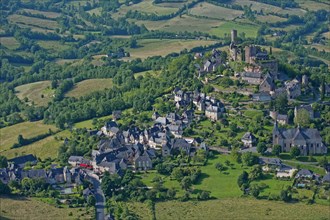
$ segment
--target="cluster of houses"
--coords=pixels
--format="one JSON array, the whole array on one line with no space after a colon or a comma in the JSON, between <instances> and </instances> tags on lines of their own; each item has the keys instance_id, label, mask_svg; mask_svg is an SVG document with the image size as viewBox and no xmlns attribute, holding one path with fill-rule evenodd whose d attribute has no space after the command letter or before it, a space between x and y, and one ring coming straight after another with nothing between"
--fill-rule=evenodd
<instances>
[{"instance_id":1,"label":"cluster of houses","mask_svg":"<svg viewBox=\"0 0 330 220\"><path fill-rule=\"evenodd\" d=\"M297 187L303 188L310 184L313 181L320 183L326 184L330 184L330 173L328 169L324 169L326 170L326 174L322 177L318 174L312 172L312 171L305 169L301 169L299 170L290 166L283 164L281 160L277 158L272 158L263 157L259 158L259 164L262 165L262 170L265 172L274 172L276 173L276 177L280 179L283 178L289 179L291 178L295 178L295 183L293 184Z\"/></svg>"},{"instance_id":2,"label":"cluster of houses","mask_svg":"<svg viewBox=\"0 0 330 220\"><path fill-rule=\"evenodd\" d=\"M198 73L198 74L200 78L203 74L208 73L215 72L220 65L222 65L224 61L222 60L221 59L221 51L214 49L213 48L211 56L203 61L203 66L197 65ZM202 53L196 53L194 57L194 59L201 59L204 57Z\"/></svg>"},{"instance_id":3,"label":"cluster of houses","mask_svg":"<svg viewBox=\"0 0 330 220\"><path fill-rule=\"evenodd\" d=\"M213 97L208 96L204 93L201 93L197 91L193 92L188 91L187 93L179 88L175 88L173 92L174 96L174 100L177 108L185 108L191 104L192 103L193 103L197 110L203 112L204 112L206 117L213 121L216 121L220 119L225 112L225 107L223 103L219 100Z\"/></svg>"},{"instance_id":4,"label":"cluster of houses","mask_svg":"<svg viewBox=\"0 0 330 220\"><path fill-rule=\"evenodd\" d=\"M0 179L4 184L8 184L11 181L16 181L20 182L23 178L40 179L44 179L48 183L52 185L59 184L74 184L78 185L82 184L83 179L87 176L84 170L79 168L73 168L69 169L67 166L63 167L58 167L54 165L49 169L33 169L35 168L28 169L24 169L27 165L32 166L36 165L38 161L36 157L31 154L28 155L20 156L12 159L8 161L9 163L8 167L0 169Z\"/></svg>"},{"instance_id":5,"label":"cluster of houses","mask_svg":"<svg viewBox=\"0 0 330 220\"><path fill-rule=\"evenodd\" d=\"M194 156L195 152L199 149L207 150L205 143L201 143L195 139L189 138L182 138L182 132L184 127L191 122L194 113L186 110L181 117L175 113L170 113L163 117L162 117L155 111L152 117L155 122L153 126L147 129L142 130L135 126L130 127L128 130L122 131L115 121L109 121L102 127L99 134L102 138L99 143L96 150L92 150L91 160L88 160L80 156L71 156L68 161L68 163L75 167L82 167L92 169L96 173L100 173L101 174L107 171L112 174L119 174L124 170L129 168L135 170L148 170L153 168L152 159L157 157L157 150L161 151L162 156L165 157L184 151L188 156Z\"/></svg>"}]
</instances>

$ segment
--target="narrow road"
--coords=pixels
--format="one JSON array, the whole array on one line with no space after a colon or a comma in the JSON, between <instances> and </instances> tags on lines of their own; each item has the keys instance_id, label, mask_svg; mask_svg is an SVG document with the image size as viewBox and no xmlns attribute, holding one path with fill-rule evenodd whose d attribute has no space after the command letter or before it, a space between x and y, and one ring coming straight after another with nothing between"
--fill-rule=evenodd
<instances>
[{"instance_id":1,"label":"narrow road","mask_svg":"<svg viewBox=\"0 0 330 220\"><path fill-rule=\"evenodd\" d=\"M94 186L96 203L95 208L96 206L96 219L99 220L105 220L105 197L103 192L101 188L101 184L99 178L92 174L88 174L89 178L93 185Z\"/></svg>"}]
</instances>

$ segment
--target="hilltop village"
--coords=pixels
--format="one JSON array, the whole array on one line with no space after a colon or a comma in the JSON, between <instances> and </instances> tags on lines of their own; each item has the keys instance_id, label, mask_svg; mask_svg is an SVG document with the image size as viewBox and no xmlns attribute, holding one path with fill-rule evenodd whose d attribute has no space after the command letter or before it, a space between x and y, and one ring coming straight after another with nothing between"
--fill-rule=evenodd
<instances>
[{"instance_id":1,"label":"hilltop village","mask_svg":"<svg viewBox=\"0 0 330 220\"><path fill-rule=\"evenodd\" d=\"M231 42L229 47L192 54L193 76L202 85L194 90L183 87L174 86L160 97L161 101L154 105L142 122L124 123L128 114L123 110L113 110L110 119L96 120L92 129L71 128L74 135L64 139L59 152L59 161L43 161L31 154L19 156L8 160L8 165L0 170L1 183L26 195L38 195L39 191L36 187L40 185L43 193L59 199L58 203L66 202L71 205L77 201L78 206L104 204L106 199L122 201L130 200L124 196L133 196L138 201L150 200L175 199L186 201L192 198L207 200L212 198L214 189L200 188L198 193L193 190L203 174L204 167L210 166L207 162L216 156L227 158L224 162L216 162L215 167L224 178L236 166L242 171L237 180L231 183L239 188L242 195L283 201L306 200L298 193L314 189L314 198L329 202L330 171L327 159L328 146L325 142L321 128L329 126L328 122L322 122L322 115L329 111L329 106L320 105L320 93L329 98L328 84L321 88L315 88L307 75L292 78L280 71L278 61L272 54L272 49L242 42L237 35L237 30L231 30ZM275 189L275 193L262 193L273 186L265 183L257 184L265 180L284 184L280 190ZM179 189L165 187L168 180L180 185ZM79 151L77 146L91 146L87 150ZM153 176L152 184L143 180L152 178L147 175ZM308 202L313 203L310 198Z\"/></svg>"}]
</instances>

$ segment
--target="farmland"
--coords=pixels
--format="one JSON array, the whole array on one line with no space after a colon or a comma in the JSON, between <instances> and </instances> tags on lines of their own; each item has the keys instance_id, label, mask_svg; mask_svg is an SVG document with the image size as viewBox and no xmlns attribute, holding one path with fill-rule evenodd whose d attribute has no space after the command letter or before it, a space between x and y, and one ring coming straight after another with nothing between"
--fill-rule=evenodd
<instances>
[{"instance_id":1,"label":"farmland","mask_svg":"<svg viewBox=\"0 0 330 220\"><path fill-rule=\"evenodd\" d=\"M56 220L71 219L76 219L78 218L83 219L87 219L91 217L85 213L85 209L73 208L57 208L53 206L37 200L36 198L12 197L0 197L0 219L35 219L33 220L40 219L52 219Z\"/></svg>"},{"instance_id":2,"label":"farmland","mask_svg":"<svg viewBox=\"0 0 330 220\"><path fill-rule=\"evenodd\" d=\"M23 9L22 11L33 14L34 15L42 15L48 18L52 19L60 17L61 14L59 13L54 12L44 11L29 9Z\"/></svg>"},{"instance_id":3,"label":"farmland","mask_svg":"<svg viewBox=\"0 0 330 220\"><path fill-rule=\"evenodd\" d=\"M327 206L319 205L308 205L300 203L296 204L289 204L281 202L265 201L242 198L238 198L234 199L229 199L213 200L202 202L172 202L156 203L156 215L157 219L201 219L206 218L212 220L219 219L219 215L223 219L280 219L284 220L299 219L327 219L329 216L329 210Z\"/></svg>"},{"instance_id":4,"label":"farmland","mask_svg":"<svg viewBox=\"0 0 330 220\"><path fill-rule=\"evenodd\" d=\"M13 149L9 149L1 153L2 154L8 158L13 158L17 156L23 155L30 154L36 155L39 158L44 159L49 158L56 159L57 157L59 147L63 144L63 141L65 138L70 136L70 133L67 129L63 131L45 138L28 145L21 147Z\"/></svg>"},{"instance_id":5,"label":"farmland","mask_svg":"<svg viewBox=\"0 0 330 220\"><path fill-rule=\"evenodd\" d=\"M17 49L20 45L20 43L13 37L1 37L0 40L1 45L2 45L8 49L13 50Z\"/></svg>"},{"instance_id":6,"label":"farmland","mask_svg":"<svg viewBox=\"0 0 330 220\"><path fill-rule=\"evenodd\" d=\"M93 92L103 90L107 88L111 88L112 86L112 79L90 79L79 82L74 87L74 88L67 93L66 96L71 97L80 97L88 94Z\"/></svg>"},{"instance_id":7,"label":"farmland","mask_svg":"<svg viewBox=\"0 0 330 220\"><path fill-rule=\"evenodd\" d=\"M196 5L194 8L190 9L190 14L200 16L218 19L231 20L242 15L243 13L243 11L229 9L218 6L204 2Z\"/></svg>"},{"instance_id":8,"label":"farmland","mask_svg":"<svg viewBox=\"0 0 330 220\"><path fill-rule=\"evenodd\" d=\"M53 97L54 92L55 91L50 88L51 82L49 81L42 81L38 82L32 83L22 85L15 88L15 90L19 99L23 100L26 98L28 99L28 103L30 104L34 104L38 106L45 106L50 102Z\"/></svg>"},{"instance_id":9,"label":"farmland","mask_svg":"<svg viewBox=\"0 0 330 220\"><path fill-rule=\"evenodd\" d=\"M25 122L14 125L0 129L1 137L1 142L0 151L8 150L13 144L17 142L17 135L22 134L24 138L30 138L34 137L38 135L47 133L49 129L51 129L56 132L56 127L53 125L46 125L41 122L43 121L37 121L35 122Z\"/></svg>"},{"instance_id":10,"label":"farmland","mask_svg":"<svg viewBox=\"0 0 330 220\"><path fill-rule=\"evenodd\" d=\"M137 48L131 48L128 50L130 53L130 58L128 59L141 58L145 58L153 56L164 56L170 53L183 51L181 50L186 49L190 49L199 46L205 46L214 44L217 41L209 40L176 40L166 39L162 40L156 39L142 39L144 40L139 40L138 43L139 47Z\"/></svg>"},{"instance_id":11,"label":"farmland","mask_svg":"<svg viewBox=\"0 0 330 220\"><path fill-rule=\"evenodd\" d=\"M22 24L39 27L39 28L50 29L54 30L55 29L59 27L56 21L31 17L26 16L22 15L15 14L9 16L8 19L11 23Z\"/></svg>"}]
</instances>

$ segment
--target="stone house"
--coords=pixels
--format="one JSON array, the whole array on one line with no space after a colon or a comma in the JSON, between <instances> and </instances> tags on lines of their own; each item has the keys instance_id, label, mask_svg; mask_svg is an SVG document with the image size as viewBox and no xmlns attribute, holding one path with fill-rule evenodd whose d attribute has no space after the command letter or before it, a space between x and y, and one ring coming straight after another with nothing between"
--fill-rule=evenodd
<instances>
[{"instance_id":1,"label":"stone house","mask_svg":"<svg viewBox=\"0 0 330 220\"><path fill-rule=\"evenodd\" d=\"M242 74L241 72L242 81L244 81L248 83L248 84L259 85L262 81L262 73L258 72L243 72Z\"/></svg>"},{"instance_id":2,"label":"stone house","mask_svg":"<svg viewBox=\"0 0 330 220\"><path fill-rule=\"evenodd\" d=\"M250 132L246 132L241 139L241 140L243 143L245 147L253 147L253 145L254 145L256 141L256 137L251 133Z\"/></svg>"},{"instance_id":3,"label":"stone house","mask_svg":"<svg viewBox=\"0 0 330 220\"><path fill-rule=\"evenodd\" d=\"M301 94L301 86L300 82L296 79L294 79L294 80L286 82L285 81L286 92L287 90L287 95L288 99L294 99L300 96Z\"/></svg>"},{"instance_id":4,"label":"stone house","mask_svg":"<svg viewBox=\"0 0 330 220\"><path fill-rule=\"evenodd\" d=\"M304 110L308 112L309 114L310 119L314 119L314 111L312 107L312 105L299 105L301 106L296 106L294 109L294 117L296 118L298 114L299 111L303 111Z\"/></svg>"},{"instance_id":5,"label":"stone house","mask_svg":"<svg viewBox=\"0 0 330 220\"><path fill-rule=\"evenodd\" d=\"M11 164L15 164L13 165L19 168L24 168L24 167L26 163L30 163L32 165L36 165L37 163L37 159L34 155L30 154L22 156L20 156L9 160L7 161Z\"/></svg>"},{"instance_id":6,"label":"stone house","mask_svg":"<svg viewBox=\"0 0 330 220\"><path fill-rule=\"evenodd\" d=\"M272 78L268 73L264 78L260 85L259 86L259 92L270 92L275 90L275 86L274 82Z\"/></svg>"}]
</instances>

